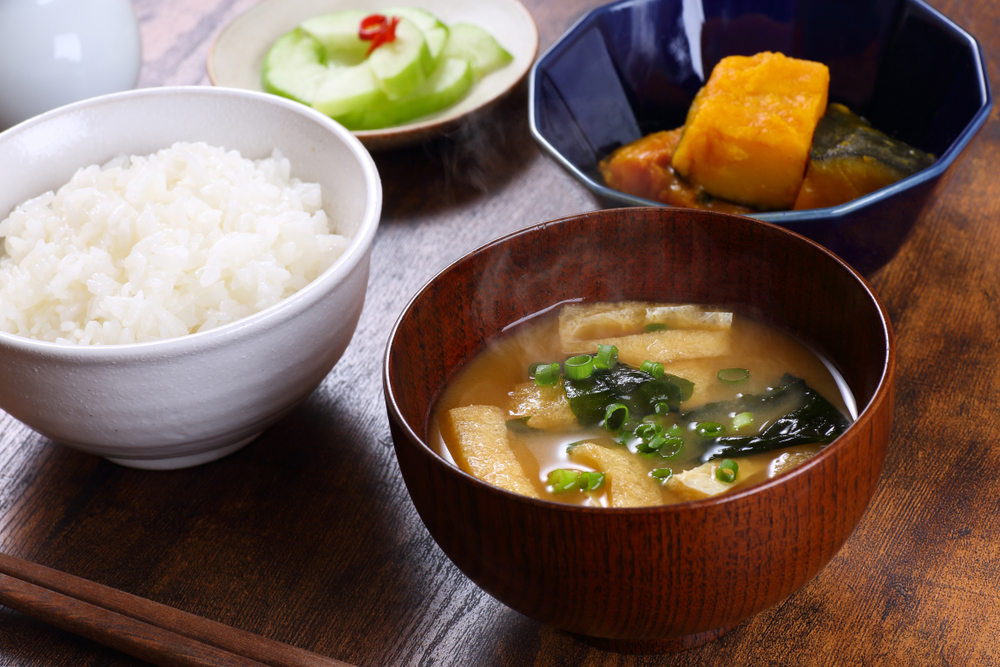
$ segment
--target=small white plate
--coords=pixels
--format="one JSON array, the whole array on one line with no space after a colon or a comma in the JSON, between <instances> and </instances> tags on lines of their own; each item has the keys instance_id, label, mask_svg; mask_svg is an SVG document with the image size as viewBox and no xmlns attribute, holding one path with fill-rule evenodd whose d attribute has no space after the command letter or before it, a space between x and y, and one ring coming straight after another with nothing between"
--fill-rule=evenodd
<instances>
[{"instance_id":1,"label":"small white plate","mask_svg":"<svg viewBox=\"0 0 1000 667\"><path fill-rule=\"evenodd\" d=\"M213 85L261 91L260 75L264 57L275 40L307 18L334 11L358 9L375 13L384 8L411 5L431 12L447 25L462 22L475 24L487 30L515 58L508 65L488 75L476 84L467 96L450 108L411 123L378 130L353 132L369 150L389 149L415 144L453 131L472 113L495 103L524 79L538 52L538 30L530 14L518 0L425 0L413 3L403 0L264 0L236 18L222 31L209 52L207 64L208 75Z\"/></svg>"}]
</instances>

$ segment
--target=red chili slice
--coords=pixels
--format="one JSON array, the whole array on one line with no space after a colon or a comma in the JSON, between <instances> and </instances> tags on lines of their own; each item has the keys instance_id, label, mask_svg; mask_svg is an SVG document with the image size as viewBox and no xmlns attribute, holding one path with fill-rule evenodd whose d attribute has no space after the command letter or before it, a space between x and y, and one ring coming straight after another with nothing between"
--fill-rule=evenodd
<instances>
[{"instance_id":1,"label":"red chili slice","mask_svg":"<svg viewBox=\"0 0 1000 667\"><path fill-rule=\"evenodd\" d=\"M384 15L378 14L373 14L362 19L359 31L359 38L363 40L372 40L380 33L386 31L387 19Z\"/></svg>"},{"instance_id":2,"label":"red chili slice","mask_svg":"<svg viewBox=\"0 0 1000 667\"><path fill-rule=\"evenodd\" d=\"M392 17L389 19L383 15L379 14L375 14L365 17L361 22L359 32L359 38L368 41L373 41L366 55L370 55L374 50L383 44L391 42L395 40L395 29L399 22L399 17Z\"/></svg>"},{"instance_id":3,"label":"red chili slice","mask_svg":"<svg viewBox=\"0 0 1000 667\"><path fill-rule=\"evenodd\" d=\"M395 41L396 35L395 36L396 27L399 23L400 19L401 18L393 16L390 20L386 28L385 32L386 36L385 41L390 42Z\"/></svg>"}]
</instances>

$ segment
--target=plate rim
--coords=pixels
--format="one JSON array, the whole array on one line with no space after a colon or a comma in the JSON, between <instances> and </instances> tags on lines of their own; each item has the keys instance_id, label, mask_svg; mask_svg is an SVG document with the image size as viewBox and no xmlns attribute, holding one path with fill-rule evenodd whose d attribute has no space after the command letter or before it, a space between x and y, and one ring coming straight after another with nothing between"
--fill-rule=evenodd
<instances>
[{"instance_id":1,"label":"plate rim","mask_svg":"<svg viewBox=\"0 0 1000 667\"><path fill-rule=\"evenodd\" d=\"M525 51L527 57L509 84L498 88L473 107L457 113L450 110L455 106L414 122L373 130L350 131L370 150L377 150L410 146L449 133L479 113L499 102L527 79L538 57L539 47L539 32L533 17L528 9L518 0L479 0L467 6L475 8L488 4L506 7L520 16L529 32L524 42L530 46ZM212 86L252 90L219 82L215 64L218 54L218 47L233 28L257 20L257 15L269 16L269 12L279 7L285 9L316 0L263 0L244 11L226 24L211 43L206 59L207 75ZM358 5L363 4L371 0L359 0ZM517 53L515 59L510 65L517 63ZM339 0L328 0L332 3Z\"/></svg>"}]
</instances>

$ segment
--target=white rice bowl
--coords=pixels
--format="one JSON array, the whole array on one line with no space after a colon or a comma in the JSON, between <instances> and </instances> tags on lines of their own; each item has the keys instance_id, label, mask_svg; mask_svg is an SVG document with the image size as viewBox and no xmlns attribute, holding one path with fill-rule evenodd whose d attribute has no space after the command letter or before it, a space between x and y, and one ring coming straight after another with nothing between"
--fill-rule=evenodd
<instances>
[{"instance_id":1,"label":"white rice bowl","mask_svg":"<svg viewBox=\"0 0 1000 667\"><path fill-rule=\"evenodd\" d=\"M0 225L6 255L0 259L0 331L50 342L73 344L124 344L172 338L225 325L260 311L290 296L324 272L346 249L349 239L332 232L323 206L320 185L291 178L289 162L276 149L270 158L255 161L204 143L178 143L149 157L119 157L106 164L81 168L65 186L19 205Z\"/></svg>"}]
</instances>

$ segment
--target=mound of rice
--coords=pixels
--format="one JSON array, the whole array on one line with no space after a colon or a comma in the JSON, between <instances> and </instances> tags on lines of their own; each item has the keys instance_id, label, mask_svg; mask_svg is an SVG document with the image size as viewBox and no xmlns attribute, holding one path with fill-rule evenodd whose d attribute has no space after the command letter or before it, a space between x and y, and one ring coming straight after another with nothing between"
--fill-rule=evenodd
<instances>
[{"instance_id":1,"label":"mound of rice","mask_svg":"<svg viewBox=\"0 0 1000 667\"><path fill-rule=\"evenodd\" d=\"M179 143L148 157L122 156L104 165L81 168L65 186L19 205L0 225L6 255L0 259L0 330L46 341L81 344L122 344L171 338L224 325L272 306L312 281L341 255L348 242L344 236L332 233L322 205L320 186L291 178L289 161L276 150L271 158L255 161L242 158L240 153L202 144Z\"/></svg>"}]
</instances>

